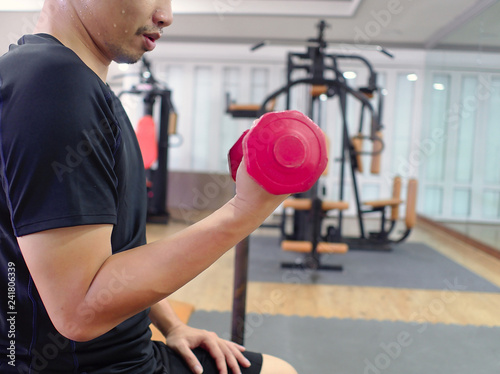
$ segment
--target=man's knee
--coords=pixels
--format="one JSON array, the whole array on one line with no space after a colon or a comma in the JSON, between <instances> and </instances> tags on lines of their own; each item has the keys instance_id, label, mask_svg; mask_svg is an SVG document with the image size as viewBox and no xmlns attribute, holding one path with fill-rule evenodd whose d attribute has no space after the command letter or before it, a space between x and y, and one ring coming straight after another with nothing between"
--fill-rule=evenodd
<instances>
[{"instance_id":1,"label":"man's knee","mask_svg":"<svg viewBox=\"0 0 500 374\"><path fill-rule=\"evenodd\" d=\"M287 362L277 357L271 356L264 354L263 357L263 363L262 367L261 374L298 374L296 370Z\"/></svg>"}]
</instances>

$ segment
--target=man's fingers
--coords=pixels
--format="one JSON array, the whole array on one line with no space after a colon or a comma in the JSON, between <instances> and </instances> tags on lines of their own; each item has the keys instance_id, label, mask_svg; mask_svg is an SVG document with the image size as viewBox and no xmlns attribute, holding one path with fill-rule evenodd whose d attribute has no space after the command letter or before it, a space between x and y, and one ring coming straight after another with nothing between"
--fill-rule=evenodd
<instances>
[{"instance_id":1,"label":"man's fingers","mask_svg":"<svg viewBox=\"0 0 500 374\"><path fill-rule=\"evenodd\" d=\"M227 341L227 342L231 344L235 347L240 351L242 352L246 351L246 348L243 346L233 342Z\"/></svg>"},{"instance_id":2,"label":"man's fingers","mask_svg":"<svg viewBox=\"0 0 500 374\"><path fill-rule=\"evenodd\" d=\"M177 351L185 361L186 363L191 369L194 374L202 374L203 372L203 368L191 349L186 345L182 345L178 347L177 346Z\"/></svg>"},{"instance_id":3,"label":"man's fingers","mask_svg":"<svg viewBox=\"0 0 500 374\"><path fill-rule=\"evenodd\" d=\"M246 350L243 346L227 341L223 341L228 347L230 351L232 357L235 358L235 364L237 365L238 371L239 373L239 366L248 367L252 366L251 365L251 364L248 360L242 353ZM230 367L233 371L235 370L232 365Z\"/></svg>"},{"instance_id":4,"label":"man's fingers","mask_svg":"<svg viewBox=\"0 0 500 374\"><path fill-rule=\"evenodd\" d=\"M222 356L218 357L213 356L216 362L217 367L219 370L220 374L224 374L227 372L227 368L229 368L233 374L241 374L241 366L248 367L252 364L243 356L242 352L245 348L234 343L230 342L226 340L218 339L217 342L218 351L222 352Z\"/></svg>"},{"instance_id":5,"label":"man's fingers","mask_svg":"<svg viewBox=\"0 0 500 374\"><path fill-rule=\"evenodd\" d=\"M219 344L219 340L218 336L214 333L209 332L206 340L202 343L203 347L210 355L214 360L220 374L228 374L226 360L228 348L223 345ZM237 374L240 372L237 371L233 374ZM223 351L225 347L226 352Z\"/></svg>"},{"instance_id":6,"label":"man's fingers","mask_svg":"<svg viewBox=\"0 0 500 374\"><path fill-rule=\"evenodd\" d=\"M223 347L222 349L225 355L225 360L227 364L227 367L230 368L232 373L235 374L240 374L241 372L240 366L238 362L239 362L235 356L235 351L231 350L223 341L221 344ZM240 355L242 353L238 351L237 351Z\"/></svg>"}]
</instances>

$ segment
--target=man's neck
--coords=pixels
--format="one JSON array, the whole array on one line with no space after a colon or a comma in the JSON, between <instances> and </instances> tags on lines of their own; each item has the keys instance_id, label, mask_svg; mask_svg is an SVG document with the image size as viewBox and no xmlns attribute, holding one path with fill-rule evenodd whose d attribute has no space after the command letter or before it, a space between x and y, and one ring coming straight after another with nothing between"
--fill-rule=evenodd
<instances>
[{"instance_id":1,"label":"man's neck","mask_svg":"<svg viewBox=\"0 0 500 374\"><path fill-rule=\"evenodd\" d=\"M54 36L64 45L75 52L85 64L99 76L103 82L106 82L109 68L111 61L105 58L93 41L91 37L77 18L76 14L72 14L73 10L69 8L61 9L49 5L50 0L46 0L46 3L43 9L38 23L34 31L36 33L45 33Z\"/></svg>"}]
</instances>

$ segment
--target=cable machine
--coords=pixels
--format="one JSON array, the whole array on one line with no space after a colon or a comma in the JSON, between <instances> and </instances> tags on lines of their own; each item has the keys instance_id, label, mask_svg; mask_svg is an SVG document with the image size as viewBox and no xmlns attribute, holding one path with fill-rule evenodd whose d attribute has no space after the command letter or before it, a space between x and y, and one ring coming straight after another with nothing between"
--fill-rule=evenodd
<instances>
[{"instance_id":1,"label":"cable machine","mask_svg":"<svg viewBox=\"0 0 500 374\"><path fill-rule=\"evenodd\" d=\"M138 125L136 131L145 163L148 206L147 213L147 220L151 223L168 223L170 214L167 210L169 137L176 133L177 115L172 100L172 92L152 75L150 62L143 56L141 70L141 83L132 87L130 90L123 91L118 95L119 99L124 95L138 95L143 96L144 110L144 115ZM155 109L159 103L159 125L156 129L154 118Z\"/></svg>"},{"instance_id":2,"label":"cable machine","mask_svg":"<svg viewBox=\"0 0 500 374\"><path fill-rule=\"evenodd\" d=\"M308 115L321 127L325 128L320 119L322 99L338 97L342 121L342 138L339 158L334 161L340 162L339 188L338 200L334 202L318 201L319 188L314 188L309 192L295 197L297 202L285 202L284 206L295 209L292 233L285 232L285 222L281 223L284 240L303 241L311 233L309 226L321 226L328 210L338 210L337 225L327 227L327 235L321 235L318 227L311 240L314 245L309 245L302 251L311 253L314 257L307 259L309 267L321 269L315 249L319 246L320 252L333 253L339 249L326 246L320 243L345 243L352 249L387 251L391 249L391 244L402 241L408 236L415 221L416 181L412 179L408 185L406 231L398 240L390 240L389 235L393 230L398 217L398 207L402 202L399 195L401 188L401 178L395 178L392 198L366 202L361 201L356 172L362 172L361 155L372 155L371 174L379 174L381 154L384 148L382 119L383 103L382 89L377 85L377 74L368 59L355 54L326 54L328 44L324 37L325 30L328 26L323 20L318 23L318 37L306 41L307 51L304 53L290 52L287 57L287 84L267 97L256 114L259 116L268 111L269 106L280 95L286 95L286 109L291 109L291 88L298 85L310 85L311 89ZM345 193L346 168L350 170L357 220L360 233L359 237L349 237L342 234L344 214L349 205L344 201ZM339 67L341 61L354 61L362 64L368 71L368 80L365 86L358 88L351 88ZM349 96L361 103L361 110L358 131L354 137L350 135L347 111L347 100ZM380 232L366 232L364 220L365 216L378 211L381 217ZM362 141L367 140L372 141L372 151L363 151ZM369 116L370 123L369 134L364 136L365 115ZM385 211L388 206L393 210L388 229ZM294 79L293 74L298 71L306 71L306 78ZM370 47L392 58L392 54L379 46ZM256 44L251 50L256 50L270 42ZM375 95L378 99L377 109L373 104L372 99ZM234 105L227 110L234 113ZM300 205L306 203L305 208Z\"/></svg>"},{"instance_id":3,"label":"cable machine","mask_svg":"<svg viewBox=\"0 0 500 374\"><path fill-rule=\"evenodd\" d=\"M308 116L324 130L325 124L321 123L321 99L338 97L342 121L342 137L340 151L340 158L335 161L340 162L339 193L337 201L325 201L321 197L325 194L318 182L310 191L284 201L283 207L294 209L292 231L287 233L287 213L283 213L281 226L282 236L282 249L304 253L304 257L301 262L281 264L285 268L294 268L320 270L343 270L341 265L326 265L321 262L321 255L327 253L345 253L348 249L383 250L391 250L390 244L404 240L408 235L415 222L416 181L411 180L408 184L407 215L406 219L407 231L399 240L390 240L388 234L392 230L397 219L397 207L401 202L397 194L401 186L401 179L396 178L391 199L363 203L360 198L356 172L362 171L361 155L372 155L372 172L378 173L381 153L384 147L381 118L383 106L383 96L377 84L377 75L369 61L362 56L351 54L326 54L328 44L324 37L324 32L328 25L322 20L318 25L318 37L306 41L307 53L289 53L287 57L287 84L270 94L261 105L241 105L234 103L228 94L226 112L237 118L256 118L273 109L278 96L286 95L286 110L291 109L291 88L300 85L306 85L311 87ZM248 237L238 244L236 248L232 334L233 341L242 344L244 334L248 256ZM360 236L352 238L342 235L343 213L350 205L344 201L345 193L344 185L347 163L349 163ZM368 71L368 81L366 86L356 89L349 86L339 66L339 61L359 61ZM347 99L349 95L361 103L361 115L358 132L354 137L350 136L347 115ZM378 211L381 215L381 232L366 235L363 219L364 215ZM328 212L337 210L337 226L329 225L324 234L322 228ZM386 229L385 211L387 207L392 207L391 227ZM364 117L367 113L370 120L369 135L363 135ZM372 151L366 152L362 149L362 140L370 140L373 145ZM293 73L299 70L305 71L307 77L294 80ZM379 46L372 46L372 48L388 56L393 57L389 52ZM371 98L377 94L379 100L377 110L372 103ZM270 43L266 41L255 45L252 51Z\"/></svg>"},{"instance_id":4,"label":"cable machine","mask_svg":"<svg viewBox=\"0 0 500 374\"><path fill-rule=\"evenodd\" d=\"M383 141L379 135L382 128L380 116L373 107L369 99L369 95L373 96L379 89L377 85L377 75L368 60L363 57L356 55L326 54L327 43L324 38L324 31L328 25L322 20L318 25L318 37L314 39L308 39L307 53L289 53L287 60L287 86L279 91L286 93L286 108L289 109L291 105L291 88L298 84L311 84L309 116L324 128L320 121L322 99L338 96L342 118L342 144L341 148L338 205L331 206L338 211L338 227L334 230L330 228L327 242L346 243L346 238L341 237L343 218L343 211L348 208L348 204L344 202L345 190L345 169L348 160L350 162L356 208L358 213L358 223L362 237L364 237L364 227L359 193L355 171L358 166L357 162L362 151L356 151L350 141L347 117L347 98L349 94L362 103L362 113L368 111L371 118L371 133L366 138L380 145L376 152L369 154L379 155L383 148ZM301 240L306 236L304 229L308 230L307 225L321 226L322 219L326 217L326 210L317 208L311 212L295 209L294 216L294 229L291 235L283 231L284 239ZM355 60L360 62L368 69L369 75L367 86L357 90L351 89L339 68L339 60ZM314 204L318 205L317 191L312 191L297 197L301 199L311 199ZM298 70L304 70L309 78L293 80L293 73ZM317 243L313 242L313 267L322 269L320 264L316 265L319 257L314 252ZM317 227L315 237L321 236L321 227ZM363 121L360 121L359 133L362 134ZM333 79L326 78L329 71L333 75ZM267 97L266 101L278 93L276 92ZM387 51L380 49L385 54L392 57ZM293 203L287 205L294 208ZM285 214L283 220L287 219Z\"/></svg>"}]
</instances>

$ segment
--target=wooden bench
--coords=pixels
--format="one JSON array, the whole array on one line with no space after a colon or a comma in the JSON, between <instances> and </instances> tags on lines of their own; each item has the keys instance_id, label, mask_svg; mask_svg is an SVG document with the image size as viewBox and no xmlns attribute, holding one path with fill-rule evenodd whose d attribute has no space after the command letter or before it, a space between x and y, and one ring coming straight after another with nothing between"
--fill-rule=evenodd
<instances>
[{"instance_id":1,"label":"wooden bench","mask_svg":"<svg viewBox=\"0 0 500 374\"><path fill-rule=\"evenodd\" d=\"M194 306L188 303L183 302L169 299L170 304L176 314L183 323L187 324L191 315L194 311ZM151 323L150 328L152 331L152 340L160 341L164 341L166 339L161 332Z\"/></svg>"}]
</instances>

